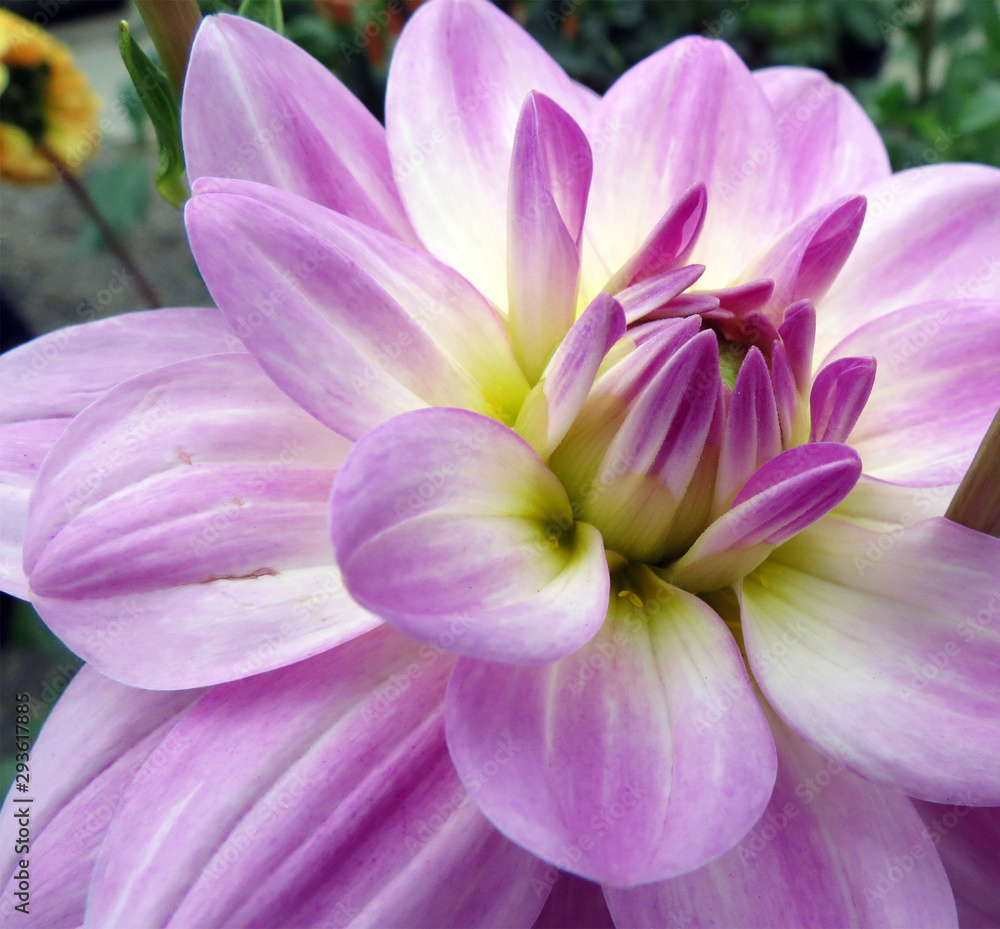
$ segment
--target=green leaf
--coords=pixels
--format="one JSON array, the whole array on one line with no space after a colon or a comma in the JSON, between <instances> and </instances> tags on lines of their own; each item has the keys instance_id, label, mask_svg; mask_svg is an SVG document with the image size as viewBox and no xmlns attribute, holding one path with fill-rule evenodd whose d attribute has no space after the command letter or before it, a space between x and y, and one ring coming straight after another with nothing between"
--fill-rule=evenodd
<instances>
[{"instance_id":1,"label":"green leaf","mask_svg":"<svg viewBox=\"0 0 1000 929\"><path fill-rule=\"evenodd\" d=\"M158 143L159 161L156 178L157 189L166 201L179 208L190 195L183 177L184 163L181 141L178 100L166 73L151 61L131 35L128 25L124 21L120 24L119 43L121 56L131 78L137 94L153 124Z\"/></svg>"},{"instance_id":2,"label":"green leaf","mask_svg":"<svg viewBox=\"0 0 1000 929\"><path fill-rule=\"evenodd\" d=\"M243 0L238 11L239 16L258 22L281 35L284 31L284 21L281 0Z\"/></svg>"},{"instance_id":3,"label":"green leaf","mask_svg":"<svg viewBox=\"0 0 1000 929\"><path fill-rule=\"evenodd\" d=\"M994 124L1000 122L1000 81L994 80L984 81L973 95L965 101L958 123L958 130L962 133L974 133Z\"/></svg>"}]
</instances>

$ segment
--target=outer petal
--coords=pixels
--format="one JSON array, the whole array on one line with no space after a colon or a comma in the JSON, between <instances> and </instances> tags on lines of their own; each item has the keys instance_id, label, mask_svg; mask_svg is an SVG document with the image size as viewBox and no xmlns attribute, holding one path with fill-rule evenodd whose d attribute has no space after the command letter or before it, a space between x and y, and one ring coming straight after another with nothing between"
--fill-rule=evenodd
<instances>
[{"instance_id":1,"label":"outer petal","mask_svg":"<svg viewBox=\"0 0 1000 929\"><path fill-rule=\"evenodd\" d=\"M791 165L795 214L798 217L835 198L855 193L890 176L891 170L887 153L878 131L854 97L843 87L830 81L823 72L797 67L774 67L756 71L752 74L774 108L779 142Z\"/></svg>"},{"instance_id":2,"label":"outer petal","mask_svg":"<svg viewBox=\"0 0 1000 929\"><path fill-rule=\"evenodd\" d=\"M378 620L357 607L343 592L328 537L326 503L335 473L349 446L286 399L247 355L216 355L167 366L125 382L81 414L65 432L43 466L29 516L24 559L40 614L68 645L108 675L137 686L171 689L227 680L302 659L371 628Z\"/></svg>"},{"instance_id":3,"label":"outer petal","mask_svg":"<svg viewBox=\"0 0 1000 929\"><path fill-rule=\"evenodd\" d=\"M393 54L387 87L386 122L393 169L413 225L431 251L468 278L499 307L506 307L507 189L515 128L522 105L529 91L541 91L582 124L593 104L541 47L511 19L485 0L449 0L419 9L405 27Z\"/></svg>"},{"instance_id":4,"label":"outer petal","mask_svg":"<svg viewBox=\"0 0 1000 929\"><path fill-rule=\"evenodd\" d=\"M857 244L833 286L817 307L817 357L823 357L833 346L866 323L899 308L934 300L967 298L1000 299L1000 266L995 244L1000 238L1000 169L968 164L928 166L904 171L866 189L868 211Z\"/></svg>"},{"instance_id":5,"label":"outer petal","mask_svg":"<svg viewBox=\"0 0 1000 929\"><path fill-rule=\"evenodd\" d=\"M204 176L236 178L262 182L301 195L414 245L418 242L403 208L393 179L383 127L329 70L290 41L245 18L225 15L204 18L192 45L181 112L187 173L191 181Z\"/></svg>"},{"instance_id":6,"label":"outer petal","mask_svg":"<svg viewBox=\"0 0 1000 929\"><path fill-rule=\"evenodd\" d=\"M26 599L29 593L22 567L22 546L29 496L42 461L71 418L117 383L135 375L178 360L199 355L243 349L219 311L208 309L170 309L127 314L60 330L41 337L4 354L0 360L0 586L8 592Z\"/></svg>"},{"instance_id":7,"label":"outer petal","mask_svg":"<svg viewBox=\"0 0 1000 929\"><path fill-rule=\"evenodd\" d=\"M851 443L862 456L866 473L887 481L924 486L957 483L965 473L1000 403L1000 301L943 300L901 309L863 326L833 349L829 358L842 358L860 352L876 356L878 367L873 391L851 435Z\"/></svg>"},{"instance_id":8,"label":"outer petal","mask_svg":"<svg viewBox=\"0 0 1000 929\"><path fill-rule=\"evenodd\" d=\"M627 885L651 881L692 870L731 847L760 816L772 789L775 765L769 730L748 681L739 651L721 619L698 598L659 582L648 569L641 569L612 597L607 624L586 647L557 663L524 669L461 658L448 687L447 740L458 772L483 811L506 835L558 867L606 884ZM489 780L480 776L500 736L509 731L516 749L508 767Z\"/></svg>"},{"instance_id":9,"label":"outer petal","mask_svg":"<svg viewBox=\"0 0 1000 929\"><path fill-rule=\"evenodd\" d=\"M254 183L201 181L185 212L189 235L200 268L223 311L275 382L309 412L346 437L354 439L397 413L427 405L457 405L487 413L516 410L527 389L496 314L467 282L433 258L302 198Z\"/></svg>"},{"instance_id":10,"label":"outer petal","mask_svg":"<svg viewBox=\"0 0 1000 929\"><path fill-rule=\"evenodd\" d=\"M677 41L631 68L603 97L586 129L595 152L594 177L586 228L597 251L611 270L619 268L631 257L664 214L690 187L703 182L707 188L708 203L702 232L689 260L707 265L705 287L727 286L766 243L786 226L790 218L787 201L789 186L786 160L776 140L773 112L762 91L735 52L723 43L692 36Z\"/></svg>"},{"instance_id":11,"label":"outer petal","mask_svg":"<svg viewBox=\"0 0 1000 929\"><path fill-rule=\"evenodd\" d=\"M153 692L124 687L85 666L79 671L51 713L31 750L29 793L11 791L0 817L3 854L0 877L5 883L19 868L20 855L14 853L20 823L13 817L18 808L27 808L24 798L30 796L30 904L28 918L12 909L23 900L15 898L17 879L10 881L0 903L7 924L48 929L79 926L83 921L85 901L96 857L109 823L135 773L155 748L163 759L184 752L189 745L168 735L173 725L203 691Z\"/></svg>"},{"instance_id":12,"label":"outer petal","mask_svg":"<svg viewBox=\"0 0 1000 929\"><path fill-rule=\"evenodd\" d=\"M588 524L575 522L563 487L526 442L505 426L464 410L422 410L401 416L369 434L356 445L336 481L332 499L333 540L348 589L358 602L415 637L453 652L504 661L550 661L579 647L599 629L607 608L608 574L601 535Z\"/></svg>"},{"instance_id":13,"label":"outer petal","mask_svg":"<svg viewBox=\"0 0 1000 929\"><path fill-rule=\"evenodd\" d=\"M232 926L481 927L531 924L545 900L531 886L541 864L500 836L480 815L463 790L449 760L443 734L444 684L453 661L386 628L344 646L277 672L213 689L189 714L174 733L188 740L188 752L145 767L109 830L95 874L87 918L99 926L161 925L178 929Z\"/></svg>"},{"instance_id":14,"label":"outer petal","mask_svg":"<svg viewBox=\"0 0 1000 929\"><path fill-rule=\"evenodd\" d=\"M846 772L843 766L820 755L779 724L774 727L779 759L777 782L765 815L735 849L693 874L639 888L607 891L609 905L617 926L640 927L682 926L697 929L715 927L767 927L771 929L862 929L873 926L895 929L957 926L954 902L941 862L909 798Z\"/></svg>"},{"instance_id":15,"label":"outer petal","mask_svg":"<svg viewBox=\"0 0 1000 929\"><path fill-rule=\"evenodd\" d=\"M990 929L1000 924L1000 895L996 892L1000 881L1000 808L972 808L961 805L947 807L915 800L916 808L925 821L928 839L937 847L952 886L962 929Z\"/></svg>"},{"instance_id":16,"label":"outer petal","mask_svg":"<svg viewBox=\"0 0 1000 929\"><path fill-rule=\"evenodd\" d=\"M756 678L772 704L790 725L825 753L869 777L885 782L911 795L935 801L998 805L1000 798L1000 541L942 519L928 519L907 529L877 533L831 518L812 526L779 550L743 584L743 626L747 653Z\"/></svg>"}]
</instances>

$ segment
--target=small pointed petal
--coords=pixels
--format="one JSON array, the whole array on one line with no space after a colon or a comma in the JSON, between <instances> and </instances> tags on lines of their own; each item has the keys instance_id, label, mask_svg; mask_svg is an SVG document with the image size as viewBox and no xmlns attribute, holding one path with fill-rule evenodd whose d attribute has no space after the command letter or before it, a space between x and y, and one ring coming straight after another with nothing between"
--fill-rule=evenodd
<instances>
[{"instance_id":1,"label":"small pointed petal","mask_svg":"<svg viewBox=\"0 0 1000 929\"><path fill-rule=\"evenodd\" d=\"M616 925L645 929L661 929L665 926L711 929L718 927L766 927L772 929L867 929L874 926L896 929L957 926L954 901L939 857L910 800L896 792L856 777L838 763L823 757L779 723L771 723L778 750L778 778L766 812L739 845L704 868L675 879L632 889L608 889L606 894Z\"/></svg>"},{"instance_id":2,"label":"small pointed petal","mask_svg":"<svg viewBox=\"0 0 1000 929\"><path fill-rule=\"evenodd\" d=\"M688 265L681 268L656 275L619 291L616 296L625 311L628 323L634 323L678 297L699 278L706 268L702 265ZM686 312L676 312L668 315L673 316L690 315ZM718 306L718 301L714 300L714 305Z\"/></svg>"},{"instance_id":3,"label":"small pointed petal","mask_svg":"<svg viewBox=\"0 0 1000 929\"><path fill-rule=\"evenodd\" d=\"M792 448L771 459L752 475L734 499L731 509L710 525L686 554L669 569L668 579L673 583L693 591L709 591L730 585L762 562L778 546L824 515L845 498L861 475L861 462L854 449L835 443L813 443Z\"/></svg>"},{"instance_id":4,"label":"small pointed petal","mask_svg":"<svg viewBox=\"0 0 1000 929\"><path fill-rule=\"evenodd\" d=\"M487 817L506 835L557 867L605 884L632 885L691 870L733 846L762 813L773 786L775 762L769 729L748 681L740 652L722 620L698 598L664 584L643 567L625 590L613 592L607 624L585 648L555 663L539 667L516 667L460 658L449 685L446 709L446 738L459 775ZM516 750L495 777L481 776L499 741L507 732Z\"/></svg>"},{"instance_id":5,"label":"small pointed petal","mask_svg":"<svg viewBox=\"0 0 1000 929\"><path fill-rule=\"evenodd\" d=\"M568 114L543 94L533 93L527 96L517 126L512 154L508 198L508 239L507 258L508 310L507 327L513 349L530 383L536 383L552 353L574 322L580 259L578 245L590 182L591 154L585 135Z\"/></svg>"},{"instance_id":6,"label":"small pointed petal","mask_svg":"<svg viewBox=\"0 0 1000 929\"><path fill-rule=\"evenodd\" d=\"M384 627L345 646L269 674L211 689L171 733L186 750L148 761L125 798L107 834L88 900L88 921L107 927L162 926L177 929L190 927L355 925L407 929L459 926L531 925L544 901L531 884L545 872L540 862L496 833L463 792L448 755L443 732L444 683L454 661Z\"/></svg>"},{"instance_id":7,"label":"small pointed petal","mask_svg":"<svg viewBox=\"0 0 1000 929\"><path fill-rule=\"evenodd\" d=\"M706 264L706 288L725 286L742 271L764 243L780 233L790 221L788 165L776 139L773 110L746 66L726 44L696 36L679 39L627 71L602 98L585 130L595 143L594 179L586 226L595 247L612 271L623 266L637 251L668 210L693 186L703 183L707 191L707 209L703 228L689 260Z\"/></svg>"},{"instance_id":8,"label":"small pointed petal","mask_svg":"<svg viewBox=\"0 0 1000 929\"><path fill-rule=\"evenodd\" d=\"M1000 659L1000 590L1000 540L941 519L927 519L896 531L876 532L830 517L809 528L773 554L766 564L743 581L743 626L748 658L757 681L780 716L817 748L861 774L924 800L1000 806L1000 696L995 685Z\"/></svg>"},{"instance_id":9,"label":"small pointed petal","mask_svg":"<svg viewBox=\"0 0 1000 929\"><path fill-rule=\"evenodd\" d=\"M594 105L589 96L581 92L549 55L514 20L485 0L450 1L422 6L409 20L393 51L386 96L387 139L397 183L416 231L431 252L463 275L498 308L507 306L507 195L515 128L526 96L533 90L546 95L581 125Z\"/></svg>"},{"instance_id":10,"label":"small pointed petal","mask_svg":"<svg viewBox=\"0 0 1000 929\"><path fill-rule=\"evenodd\" d=\"M416 638L438 646L447 635L451 652L500 661L537 662L553 660L583 645L600 626L607 608L608 572L600 533L586 523L575 523L566 492L526 442L506 426L464 410L435 409L400 416L359 440L338 476L332 495L333 540L348 589L360 604Z\"/></svg>"},{"instance_id":11,"label":"small pointed petal","mask_svg":"<svg viewBox=\"0 0 1000 929\"><path fill-rule=\"evenodd\" d=\"M746 283L705 291L706 295L717 297L721 306L741 317L767 305L774 290L774 282L769 279L750 280Z\"/></svg>"},{"instance_id":12,"label":"small pointed petal","mask_svg":"<svg viewBox=\"0 0 1000 929\"><path fill-rule=\"evenodd\" d=\"M818 307L817 357L822 357L861 326L901 308L939 299L1000 299L1000 266L995 244L1000 238L1000 169L974 164L939 164L905 170L863 191L869 202L866 220L856 245L838 277Z\"/></svg>"},{"instance_id":13,"label":"small pointed petal","mask_svg":"<svg viewBox=\"0 0 1000 929\"><path fill-rule=\"evenodd\" d=\"M219 352L243 350L221 313L213 309L173 308L126 314L59 330L20 345L0 358L0 589L26 600L29 595L22 564L23 535L26 522L29 497L43 459L73 417L117 383L148 370L189 357Z\"/></svg>"},{"instance_id":14,"label":"small pointed petal","mask_svg":"<svg viewBox=\"0 0 1000 929\"><path fill-rule=\"evenodd\" d=\"M864 325L835 348L829 359L864 353L876 356L879 366L871 396L853 431L851 443L862 455L866 472L883 480L924 486L957 483L965 473L1000 404L1000 369L995 348L1000 342L1000 300L941 300L919 306L907 307Z\"/></svg>"},{"instance_id":15,"label":"small pointed petal","mask_svg":"<svg viewBox=\"0 0 1000 929\"><path fill-rule=\"evenodd\" d=\"M715 510L727 510L737 493L755 471L782 451L781 431L775 399L767 364L760 350L754 347L748 353L736 378L721 449L716 481Z\"/></svg>"},{"instance_id":16,"label":"small pointed petal","mask_svg":"<svg viewBox=\"0 0 1000 929\"><path fill-rule=\"evenodd\" d=\"M772 382L781 430L783 447L788 448L801 442L796 439L795 433L799 407L799 393L791 364L788 359L788 355L783 344L779 341L772 346L771 371ZM808 382L805 387L808 391Z\"/></svg>"},{"instance_id":17,"label":"small pointed petal","mask_svg":"<svg viewBox=\"0 0 1000 929\"><path fill-rule=\"evenodd\" d=\"M811 424L810 442L835 442L846 443L870 396L876 377L876 359L870 358L844 357L822 368L817 375L810 396Z\"/></svg>"},{"instance_id":18,"label":"small pointed petal","mask_svg":"<svg viewBox=\"0 0 1000 929\"><path fill-rule=\"evenodd\" d=\"M855 193L890 176L891 168L886 150L878 131L858 102L844 87L834 83L820 71L796 67L772 67L753 72L754 77L772 105L777 123L777 136L791 167L795 214L796 218L835 198Z\"/></svg>"},{"instance_id":19,"label":"small pointed petal","mask_svg":"<svg viewBox=\"0 0 1000 929\"><path fill-rule=\"evenodd\" d=\"M495 312L467 282L428 255L297 196L247 181L199 181L185 211L189 237L203 277L231 324L274 381L308 412L345 437L354 439L399 412L431 405L455 405L491 414L502 403L517 407L528 391Z\"/></svg>"},{"instance_id":20,"label":"small pointed petal","mask_svg":"<svg viewBox=\"0 0 1000 929\"><path fill-rule=\"evenodd\" d=\"M715 333L703 331L686 342L655 374L640 395L635 399L603 456L594 481L585 497L577 500L582 518L601 526L607 547L629 558L654 563L663 557L673 515L699 465L722 390L718 372L718 351Z\"/></svg>"},{"instance_id":21,"label":"small pointed petal","mask_svg":"<svg viewBox=\"0 0 1000 929\"><path fill-rule=\"evenodd\" d=\"M793 302L805 299L817 301L826 293L850 254L860 233L866 212L866 199L860 195L840 199L821 207L799 221L774 242L772 246L741 275L748 280L767 279L774 281L774 289L768 302L768 309L773 313L778 313Z\"/></svg>"},{"instance_id":22,"label":"small pointed petal","mask_svg":"<svg viewBox=\"0 0 1000 929\"><path fill-rule=\"evenodd\" d=\"M416 246L419 242L404 211L392 174L384 129L351 92L322 64L290 41L248 19L229 15L204 17L193 42L181 110L186 167L190 182L204 176L255 180L300 195Z\"/></svg>"},{"instance_id":23,"label":"small pointed petal","mask_svg":"<svg viewBox=\"0 0 1000 929\"><path fill-rule=\"evenodd\" d=\"M135 686L176 689L233 679L299 660L365 632L380 622L347 597L334 564L327 524L327 501L336 471L350 446L283 395L246 353L200 357L153 370L119 385L76 417L45 459L31 504L25 540L25 564L38 612L68 646L108 676Z\"/></svg>"},{"instance_id":24,"label":"small pointed petal","mask_svg":"<svg viewBox=\"0 0 1000 929\"><path fill-rule=\"evenodd\" d=\"M784 347L798 393L804 396L808 395L812 381L813 354L816 326L816 314L814 305L810 301L804 300L789 306L785 311L778 333Z\"/></svg>"},{"instance_id":25,"label":"small pointed petal","mask_svg":"<svg viewBox=\"0 0 1000 929\"><path fill-rule=\"evenodd\" d=\"M529 395L520 411L514 428L535 450L546 461L567 433L585 401L602 362L612 347L626 332L626 320L621 307L611 295L603 291L594 300L563 340L545 369L542 379Z\"/></svg>"},{"instance_id":26,"label":"small pointed petal","mask_svg":"<svg viewBox=\"0 0 1000 929\"><path fill-rule=\"evenodd\" d=\"M944 806L920 801L913 802L924 821L929 839L936 845L953 890L961 929L986 929L1000 924L1000 896L996 893L1000 882L1000 807L974 808L963 805Z\"/></svg>"},{"instance_id":27,"label":"small pointed petal","mask_svg":"<svg viewBox=\"0 0 1000 929\"><path fill-rule=\"evenodd\" d=\"M689 253L695 244L704 222L707 205L707 192L704 184L697 184L685 193L666 213L649 234L633 256L612 276L605 288L613 293L675 269Z\"/></svg>"}]
</instances>

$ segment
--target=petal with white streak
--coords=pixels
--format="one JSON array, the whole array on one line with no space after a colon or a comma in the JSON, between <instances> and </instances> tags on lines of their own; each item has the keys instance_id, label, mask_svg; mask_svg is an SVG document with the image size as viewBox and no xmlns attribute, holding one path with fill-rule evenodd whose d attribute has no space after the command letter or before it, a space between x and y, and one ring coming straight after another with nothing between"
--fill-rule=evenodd
<instances>
[{"instance_id":1,"label":"petal with white streak","mask_svg":"<svg viewBox=\"0 0 1000 929\"><path fill-rule=\"evenodd\" d=\"M748 657L756 678L772 705L792 727L826 754L867 776L925 800L997 805L1000 798L1000 540L936 517L906 528L876 532L829 517L792 539L743 582L743 628Z\"/></svg>"},{"instance_id":2,"label":"petal with white streak","mask_svg":"<svg viewBox=\"0 0 1000 929\"><path fill-rule=\"evenodd\" d=\"M759 817L772 790L775 769L774 750L767 724L750 686L739 650L721 619L699 599L659 581L648 568L638 568L613 591L608 622L586 647L556 663L526 668L460 658L449 685L446 717L449 748L460 776L486 815L502 832L557 867L606 884L635 885L690 871L732 847ZM499 739L510 736L510 759L494 776L483 777Z\"/></svg>"},{"instance_id":3,"label":"petal with white streak","mask_svg":"<svg viewBox=\"0 0 1000 929\"><path fill-rule=\"evenodd\" d=\"M358 441L336 479L332 497L332 534L338 562L352 596L363 606L418 639L453 652L498 661L549 662L583 645L599 629L607 608L608 571L600 532L585 523L575 523L567 495L555 476L521 437L501 424L463 409L432 409L401 415Z\"/></svg>"},{"instance_id":4,"label":"petal with white streak","mask_svg":"<svg viewBox=\"0 0 1000 929\"><path fill-rule=\"evenodd\" d=\"M248 354L207 356L160 368L119 385L73 420L44 463L30 509L25 544L25 564L38 612L67 644L105 674L134 686L174 689L228 680L297 661L358 635L379 622L347 597L335 566L327 528L327 501L336 472L350 445L299 409L271 383Z\"/></svg>"}]
</instances>

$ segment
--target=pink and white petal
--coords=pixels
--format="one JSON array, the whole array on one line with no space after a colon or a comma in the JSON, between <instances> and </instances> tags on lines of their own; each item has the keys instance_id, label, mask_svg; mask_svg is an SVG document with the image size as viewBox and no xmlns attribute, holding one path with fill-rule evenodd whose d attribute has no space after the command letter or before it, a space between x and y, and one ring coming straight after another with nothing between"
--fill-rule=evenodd
<instances>
[{"instance_id":1,"label":"pink and white petal","mask_svg":"<svg viewBox=\"0 0 1000 929\"><path fill-rule=\"evenodd\" d=\"M192 182L201 177L241 178L274 186L300 195L411 244L419 245L396 189L383 126L325 66L290 41L246 18L223 15L204 18L193 43L185 83L181 115L187 173Z\"/></svg>"},{"instance_id":2,"label":"pink and white petal","mask_svg":"<svg viewBox=\"0 0 1000 929\"><path fill-rule=\"evenodd\" d=\"M555 882L542 910L532 929L603 929L615 929L615 925L611 918L601 886L566 872L559 872L552 868Z\"/></svg>"},{"instance_id":3,"label":"pink and white petal","mask_svg":"<svg viewBox=\"0 0 1000 929\"><path fill-rule=\"evenodd\" d=\"M145 765L109 829L94 876L87 917L96 925L188 927L325 925L407 927L530 925L545 900L531 885L542 864L497 834L466 795L449 760L443 732L444 685L454 660L384 627L337 649L254 679L216 687L198 703L173 733L188 745L185 753Z\"/></svg>"},{"instance_id":4,"label":"pink and white petal","mask_svg":"<svg viewBox=\"0 0 1000 929\"><path fill-rule=\"evenodd\" d=\"M902 309L865 324L835 347L827 359L838 359L858 353L874 355L879 365L872 393L852 433L851 443L862 456L866 474L891 482L923 486L959 483L1000 404L1000 300L942 300Z\"/></svg>"},{"instance_id":5,"label":"pink and white petal","mask_svg":"<svg viewBox=\"0 0 1000 929\"><path fill-rule=\"evenodd\" d=\"M705 295L682 293L704 273L705 267L701 265L688 265L681 268L659 274L628 287L615 295L622 305L629 323L635 323L650 314L679 302L683 307L662 314L669 317L683 316L716 308L719 304L719 299Z\"/></svg>"},{"instance_id":6,"label":"pink and white petal","mask_svg":"<svg viewBox=\"0 0 1000 929\"><path fill-rule=\"evenodd\" d=\"M833 199L855 193L890 176L891 169L887 153L878 131L855 98L842 86L833 82L820 71L795 67L773 67L753 72L753 76L774 108L778 138L792 169L795 218Z\"/></svg>"},{"instance_id":7,"label":"pink and white petal","mask_svg":"<svg viewBox=\"0 0 1000 929\"><path fill-rule=\"evenodd\" d=\"M850 436L869 399L876 377L876 359L869 357L852 357L848 356L837 360L823 367L817 374L810 396L810 442L846 442Z\"/></svg>"},{"instance_id":8,"label":"pink and white petal","mask_svg":"<svg viewBox=\"0 0 1000 929\"><path fill-rule=\"evenodd\" d=\"M55 331L9 351L0 358L0 585L8 593L28 599L27 581L22 566L23 535L29 499L41 462L73 416L116 384L137 374L181 359L243 348L220 312L213 309L170 308L128 314Z\"/></svg>"},{"instance_id":9,"label":"pink and white petal","mask_svg":"<svg viewBox=\"0 0 1000 929\"><path fill-rule=\"evenodd\" d=\"M961 929L990 929L1000 924L1000 897L996 889L1000 884L1000 808L972 808L964 805L942 806L919 801L913 801L925 824L930 841L937 847L953 890Z\"/></svg>"},{"instance_id":10,"label":"pink and white petal","mask_svg":"<svg viewBox=\"0 0 1000 929\"><path fill-rule=\"evenodd\" d=\"M233 326L275 382L311 414L352 440L395 414L427 405L456 405L491 413L512 403L514 412L528 390L495 312L466 281L428 255L303 198L255 183L209 179L198 183L185 211L189 237L204 278Z\"/></svg>"},{"instance_id":11,"label":"pink and white petal","mask_svg":"<svg viewBox=\"0 0 1000 929\"><path fill-rule=\"evenodd\" d=\"M863 190L868 200L866 219L855 248L833 285L817 307L817 357L821 357L858 328L897 309L934 300L975 299L1000 299L1000 283L995 244L1000 238L1000 169L974 164L947 164L913 168Z\"/></svg>"},{"instance_id":12,"label":"pink and white petal","mask_svg":"<svg viewBox=\"0 0 1000 929\"><path fill-rule=\"evenodd\" d=\"M598 295L559 345L545 369L542 379L526 400L519 413L514 428L536 451L543 460L547 459L565 436L583 405L605 356L625 333L626 321L621 305L605 291Z\"/></svg>"},{"instance_id":13,"label":"pink and white petal","mask_svg":"<svg viewBox=\"0 0 1000 929\"><path fill-rule=\"evenodd\" d=\"M735 497L730 509L709 525L685 554L667 570L671 582L697 592L716 590L733 584L764 561L778 546L827 513L847 496L861 475L861 462L855 450L838 443L812 443L788 449L765 463L746 482Z\"/></svg>"},{"instance_id":14,"label":"pink and white petal","mask_svg":"<svg viewBox=\"0 0 1000 929\"><path fill-rule=\"evenodd\" d=\"M771 929L863 929L874 926L896 929L957 926L955 905L941 861L908 797L855 776L838 763L824 757L779 724L772 725L778 750L778 772L774 792L764 815L736 848L692 874L634 889L607 889L606 894L616 925L636 928L682 926L697 929L713 927L767 927Z\"/></svg>"},{"instance_id":15,"label":"pink and white petal","mask_svg":"<svg viewBox=\"0 0 1000 929\"><path fill-rule=\"evenodd\" d=\"M603 97L586 128L595 150L594 177L586 226L595 249L613 271L626 263L667 211L692 186L704 183L708 199L704 226L689 260L707 265L705 287L726 287L747 265L765 243L782 231L791 219L788 164L777 142L772 107L745 65L727 44L690 36L677 41L628 70Z\"/></svg>"},{"instance_id":16,"label":"pink and white petal","mask_svg":"<svg viewBox=\"0 0 1000 929\"><path fill-rule=\"evenodd\" d=\"M825 753L862 774L924 800L1000 805L1000 589L1000 540L936 517L906 528L879 533L829 517L788 542L743 583L743 628L748 657L758 682L777 712L801 735Z\"/></svg>"},{"instance_id":17,"label":"pink and white petal","mask_svg":"<svg viewBox=\"0 0 1000 929\"><path fill-rule=\"evenodd\" d=\"M780 322L784 311L793 303L803 300L817 301L826 293L851 253L862 228L866 210L866 199L861 196L839 198L818 208L801 219L783 234L741 274L741 278L747 281L769 280L775 284L766 306L772 317Z\"/></svg>"},{"instance_id":18,"label":"pink and white petal","mask_svg":"<svg viewBox=\"0 0 1000 929\"><path fill-rule=\"evenodd\" d=\"M765 719L753 694L738 648L722 620L702 601L659 580L648 568L639 569L612 594L607 623L587 647L544 667L518 667L460 658L449 685L446 717L449 748L460 777L487 817L508 837L559 868L605 884L634 885L690 871L732 847L761 814L773 787L775 765L773 745ZM483 777L500 739L511 742L510 758L493 776Z\"/></svg>"},{"instance_id":19,"label":"pink and white petal","mask_svg":"<svg viewBox=\"0 0 1000 929\"><path fill-rule=\"evenodd\" d=\"M590 183L591 154L585 135L569 115L545 95L532 92L525 101L516 129L511 162L508 201L507 273L508 295L507 331L521 367L532 384L538 380L550 356L575 319L577 289L580 264L579 241Z\"/></svg>"},{"instance_id":20,"label":"pink and white petal","mask_svg":"<svg viewBox=\"0 0 1000 929\"><path fill-rule=\"evenodd\" d=\"M840 518L877 532L898 530L928 518L944 516L957 488L957 484L926 487L914 487L882 481L863 474L851 492L831 513Z\"/></svg>"},{"instance_id":21,"label":"pink and white petal","mask_svg":"<svg viewBox=\"0 0 1000 929\"><path fill-rule=\"evenodd\" d=\"M534 40L509 17L486 0L449 0L420 7L408 22L394 50L389 73L386 101L387 138L395 177L415 230L432 253L459 271L498 307L506 307L507 191L515 128L524 100L531 91L542 92L581 124L594 104Z\"/></svg>"},{"instance_id":22,"label":"pink and white petal","mask_svg":"<svg viewBox=\"0 0 1000 929\"><path fill-rule=\"evenodd\" d=\"M365 436L354 448L335 481L332 499L333 541L347 588L360 604L414 637L439 647L447 637L449 651L499 661L549 662L583 645L599 629L607 608L608 572L601 535L590 525L575 522L566 492L530 446L507 426L465 410L431 409L402 415Z\"/></svg>"},{"instance_id":23,"label":"pink and white petal","mask_svg":"<svg viewBox=\"0 0 1000 929\"><path fill-rule=\"evenodd\" d=\"M186 746L172 742L169 733L175 722L204 691L153 692L124 687L86 666L78 672L56 704L31 749L29 793L20 795L12 790L0 816L0 833L4 851L0 879L6 883L19 868L20 855L14 852L20 822L13 818L18 807L28 808L22 797L30 796L30 904L27 918L17 917L18 924L48 929L79 926L83 921L86 896L96 856L109 823L137 770L154 749L177 753ZM17 880L11 880L0 899L0 911L12 916Z\"/></svg>"},{"instance_id":24,"label":"pink and white petal","mask_svg":"<svg viewBox=\"0 0 1000 929\"><path fill-rule=\"evenodd\" d=\"M24 562L39 613L67 644L105 674L135 686L171 689L216 683L297 661L372 628L379 621L352 602L342 587L328 536L327 502L336 472L350 446L290 402L268 379L248 354L207 356L158 369L119 385L77 417L58 441L43 466L29 512Z\"/></svg>"}]
</instances>

